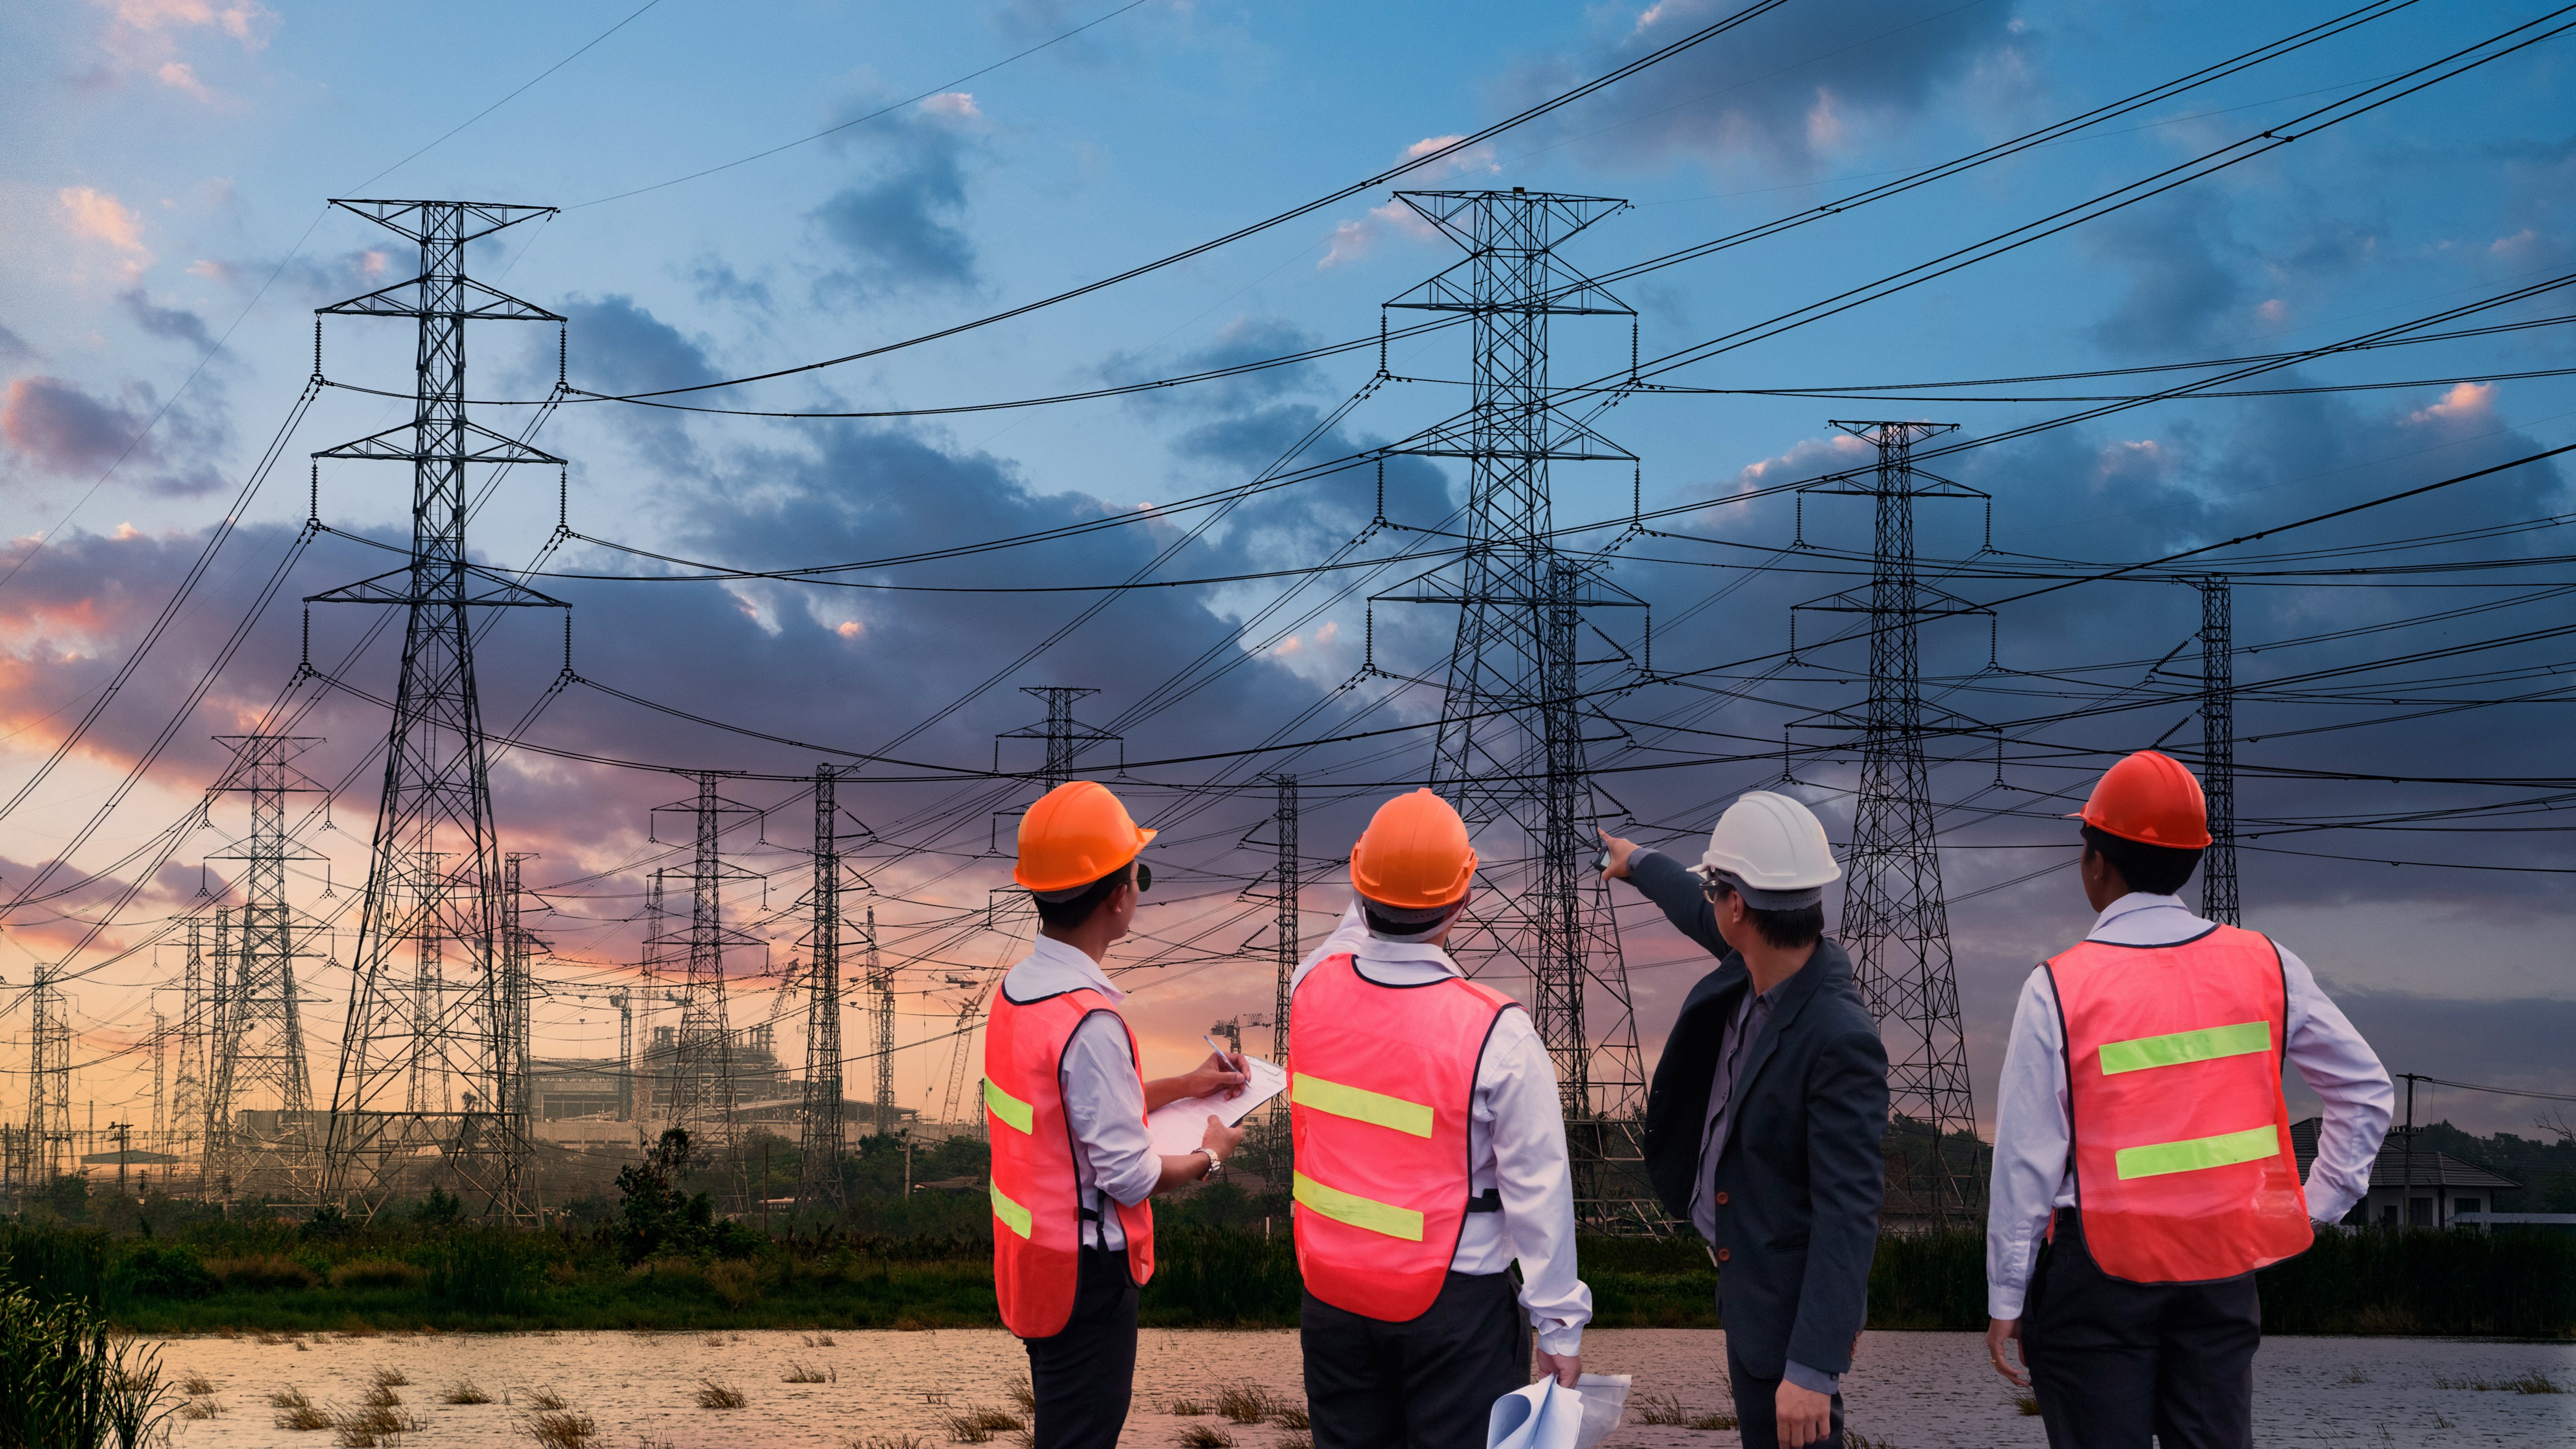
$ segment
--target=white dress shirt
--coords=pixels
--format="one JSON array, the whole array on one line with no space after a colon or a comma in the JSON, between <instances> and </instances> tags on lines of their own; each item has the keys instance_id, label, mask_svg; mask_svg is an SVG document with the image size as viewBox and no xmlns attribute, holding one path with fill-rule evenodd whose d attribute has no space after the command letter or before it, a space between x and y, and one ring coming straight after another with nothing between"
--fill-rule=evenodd
<instances>
[{"instance_id":1,"label":"white dress shirt","mask_svg":"<svg viewBox=\"0 0 2576 1449\"><path fill-rule=\"evenodd\" d=\"M1503 1211L1467 1214L1450 1267L1461 1274L1500 1274L1517 1258L1524 1276L1518 1297L1536 1334L1538 1349L1554 1355L1576 1355L1592 1312L1590 1289L1577 1277L1575 1226L1563 1117L1553 1065L1525 1010L1506 1010L1486 1043L1475 1077L1469 1125L1470 1196L1497 1189ZM1465 974L1436 944L1386 942L1370 935L1354 901L1325 941L1300 961L1291 988L1323 959L1351 953L1362 978L1391 987L1415 986Z\"/></svg>"},{"instance_id":2,"label":"white dress shirt","mask_svg":"<svg viewBox=\"0 0 2576 1449\"><path fill-rule=\"evenodd\" d=\"M2052 981L2044 965L2028 977L2016 1008L1999 1092L1987 1246L1990 1317L2018 1320L2040 1243L2054 1209L2077 1205L2061 1021ZM2308 966L2277 942L2286 988L2285 1056L2323 1103L2323 1122L2305 1193L2309 1216L2319 1222L2337 1222L2366 1194L2369 1173L2389 1124L2394 1097L2391 1079L2371 1048L2318 986ZM2213 928L2174 896L2132 892L2103 910L2087 939L2126 946L2168 945L2191 939Z\"/></svg>"},{"instance_id":3,"label":"white dress shirt","mask_svg":"<svg viewBox=\"0 0 2576 1449\"><path fill-rule=\"evenodd\" d=\"M1094 1014L1078 1025L1061 1058L1059 1084L1074 1145L1074 1162L1082 1207L1100 1213L1098 1224L1084 1223L1083 1242L1089 1246L1123 1250L1127 1241L1115 1207L1102 1201L1102 1195L1129 1206L1144 1202L1161 1179L1161 1157L1153 1151L1146 1126L1144 1086L1124 1023L1113 1014ZM1001 988L1006 999L1021 1004L1079 989L1095 990L1114 1006L1125 997L1094 959L1076 947L1040 935L1028 956L1006 973Z\"/></svg>"}]
</instances>

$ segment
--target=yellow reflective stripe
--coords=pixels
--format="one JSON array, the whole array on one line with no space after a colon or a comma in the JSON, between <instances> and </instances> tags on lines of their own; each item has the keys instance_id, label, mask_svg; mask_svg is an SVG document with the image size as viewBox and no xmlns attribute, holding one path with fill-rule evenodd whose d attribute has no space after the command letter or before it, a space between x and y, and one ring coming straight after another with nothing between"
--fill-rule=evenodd
<instances>
[{"instance_id":1,"label":"yellow reflective stripe","mask_svg":"<svg viewBox=\"0 0 2576 1449\"><path fill-rule=\"evenodd\" d=\"M1033 1220L1030 1210L1016 1203L1003 1192L995 1180L989 1188L995 1217L1024 1239L1031 1236Z\"/></svg>"},{"instance_id":2,"label":"yellow reflective stripe","mask_svg":"<svg viewBox=\"0 0 2576 1449\"><path fill-rule=\"evenodd\" d=\"M2279 1128L2269 1126L2196 1139L2122 1149L2116 1153L2117 1176L2122 1180L2221 1167L2266 1159L2280 1153Z\"/></svg>"},{"instance_id":3,"label":"yellow reflective stripe","mask_svg":"<svg viewBox=\"0 0 2576 1449\"><path fill-rule=\"evenodd\" d=\"M1034 1116L1032 1105L1009 1095L987 1078L983 1083L985 1101L993 1114L1006 1124L1024 1133L1033 1133Z\"/></svg>"},{"instance_id":4,"label":"yellow reflective stripe","mask_svg":"<svg viewBox=\"0 0 2576 1449\"><path fill-rule=\"evenodd\" d=\"M1433 1107L1363 1089L1326 1081L1301 1072L1295 1078L1292 1089L1292 1101L1321 1112L1378 1125L1427 1139L1433 1135L1434 1117Z\"/></svg>"},{"instance_id":5,"label":"yellow reflective stripe","mask_svg":"<svg viewBox=\"0 0 2576 1449\"><path fill-rule=\"evenodd\" d=\"M1295 1201L1326 1217L1373 1232L1417 1242L1424 1238L1423 1213L1356 1196L1318 1183L1301 1172L1292 1172L1292 1188Z\"/></svg>"},{"instance_id":6,"label":"yellow reflective stripe","mask_svg":"<svg viewBox=\"0 0 2576 1449\"><path fill-rule=\"evenodd\" d=\"M2104 1044L2099 1050L2100 1070L2107 1075L2268 1051L2271 1045L2270 1023L2264 1020Z\"/></svg>"}]
</instances>

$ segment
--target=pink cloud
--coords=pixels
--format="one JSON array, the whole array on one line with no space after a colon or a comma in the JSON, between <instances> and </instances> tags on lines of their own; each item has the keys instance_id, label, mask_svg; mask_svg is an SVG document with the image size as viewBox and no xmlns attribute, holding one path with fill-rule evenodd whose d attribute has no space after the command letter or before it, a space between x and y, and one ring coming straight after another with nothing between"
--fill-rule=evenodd
<instances>
[{"instance_id":1,"label":"pink cloud","mask_svg":"<svg viewBox=\"0 0 2576 1449\"><path fill-rule=\"evenodd\" d=\"M220 99L217 93L203 84L188 63L174 61L163 64L155 74L162 85L182 92L203 103L214 104Z\"/></svg>"},{"instance_id":2,"label":"pink cloud","mask_svg":"<svg viewBox=\"0 0 2576 1449\"><path fill-rule=\"evenodd\" d=\"M243 44L246 50L257 51L266 45L266 32L279 17L253 0L225 0L222 4L204 0L96 0L112 12L120 28L139 33L159 33L188 28L213 27Z\"/></svg>"},{"instance_id":3,"label":"pink cloud","mask_svg":"<svg viewBox=\"0 0 2576 1449\"><path fill-rule=\"evenodd\" d=\"M2486 420L2492 417L2492 402L2495 389L2493 384L2461 383L2450 388L2439 402L2409 414L2405 420L2408 425Z\"/></svg>"},{"instance_id":4,"label":"pink cloud","mask_svg":"<svg viewBox=\"0 0 2576 1449\"><path fill-rule=\"evenodd\" d=\"M140 215L112 195L87 186L61 188L57 197L66 214L68 231L77 238L100 241L146 265L153 257L142 243Z\"/></svg>"}]
</instances>

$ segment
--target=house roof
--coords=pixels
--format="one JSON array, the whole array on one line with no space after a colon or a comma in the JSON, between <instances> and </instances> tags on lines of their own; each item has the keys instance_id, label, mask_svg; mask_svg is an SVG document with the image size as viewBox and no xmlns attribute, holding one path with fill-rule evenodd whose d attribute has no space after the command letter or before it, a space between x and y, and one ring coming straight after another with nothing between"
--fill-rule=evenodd
<instances>
[{"instance_id":1,"label":"house roof","mask_svg":"<svg viewBox=\"0 0 2576 1449\"><path fill-rule=\"evenodd\" d=\"M2373 1164L2370 1180L2371 1188L2449 1188L2514 1189L2525 1185L2438 1151L2405 1152L2402 1138L2384 1145ZM2312 1167L2322 1119L2312 1117L2292 1124L2291 1133L2294 1156L2303 1179Z\"/></svg>"}]
</instances>

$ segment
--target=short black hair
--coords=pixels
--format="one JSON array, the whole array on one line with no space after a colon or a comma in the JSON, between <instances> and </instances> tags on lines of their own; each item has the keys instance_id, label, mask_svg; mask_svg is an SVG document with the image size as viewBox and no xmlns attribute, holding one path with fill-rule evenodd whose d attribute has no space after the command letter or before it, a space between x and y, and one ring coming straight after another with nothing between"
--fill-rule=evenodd
<instances>
[{"instance_id":1,"label":"short black hair","mask_svg":"<svg viewBox=\"0 0 2576 1449\"><path fill-rule=\"evenodd\" d=\"M2203 850L2152 845L2112 834L2088 823L2080 827L2086 849L2103 857L2132 891L2153 894L2177 894L2188 881L2204 855Z\"/></svg>"},{"instance_id":2,"label":"short black hair","mask_svg":"<svg viewBox=\"0 0 2576 1449\"><path fill-rule=\"evenodd\" d=\"M1132 879L1134 862L1131 861L1083 888L1078 894L1052 902L1037 897L1034 901L1042 926L1058 930L1078 929L1104 905L1118 886Z\"/></svg>"},{"instance_id":3,"label":"short black hair","mask_svg":"<svg viewBox=\"0 0 2576 1449\"><path fill-rule=\"evenodd\" d=\"M1753 908L1748 901L1745 909L1757 932L1766 943L1777 949L1792 949L1820 942L1824 931L1824 916L1821 902L1798 908L1781 910L1765 910ZM1722 879L1711 882L1714 889L1735 893L1734 888Z\"/></svg>"}]
</instances>

